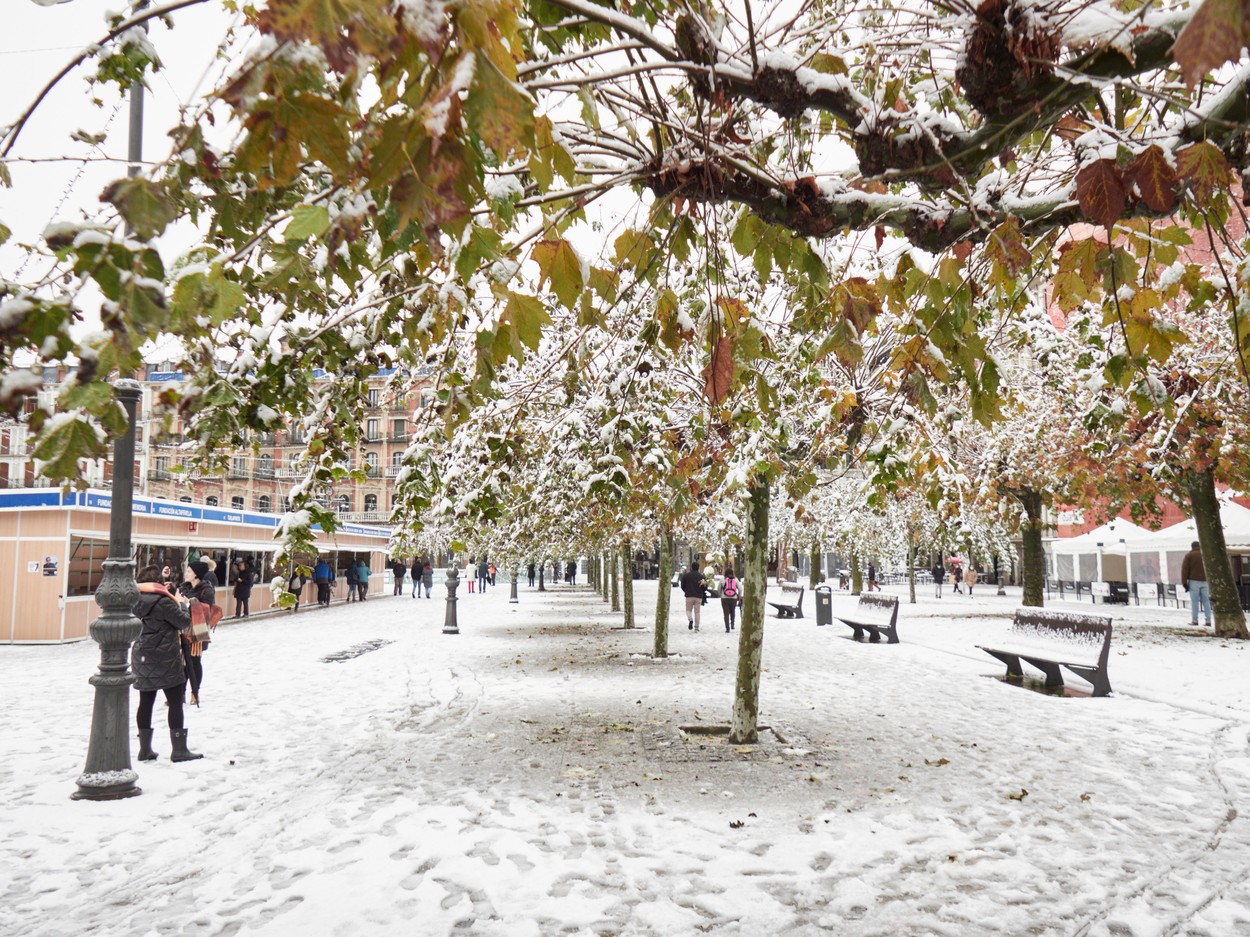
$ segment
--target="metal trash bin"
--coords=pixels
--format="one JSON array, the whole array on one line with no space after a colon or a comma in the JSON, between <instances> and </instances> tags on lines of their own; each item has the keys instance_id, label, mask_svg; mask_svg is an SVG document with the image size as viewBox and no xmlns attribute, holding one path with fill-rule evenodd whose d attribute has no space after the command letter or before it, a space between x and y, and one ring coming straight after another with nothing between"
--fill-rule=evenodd
<instances>
[{"instance_id":1,"label":"metal trash bin","mask_svg":"<svg viewBox=\"0 0 1250 937\"><path fill-rule=\"evenodd\" d=\"M816 620L817 626L832 625L833 620L832 611L832 592L831 587L824 585L815 586Z\"/></svg>"}]
</instances>

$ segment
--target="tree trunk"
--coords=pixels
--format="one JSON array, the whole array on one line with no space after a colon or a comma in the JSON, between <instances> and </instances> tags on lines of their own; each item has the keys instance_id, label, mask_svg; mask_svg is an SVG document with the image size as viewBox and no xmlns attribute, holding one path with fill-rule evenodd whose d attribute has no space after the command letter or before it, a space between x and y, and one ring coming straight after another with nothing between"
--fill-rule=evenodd
<instances>
[{"instance_id":1,"label":"tree trunk","mask_svg":"<svg viewBox=\"0 0 1250 937\"><path fill-rule=\"evenodd\" d=\"M862 573L858 553L852 553L851 558L851 593L854 597L860 595L862 591Z\"/></svg>"},{"instance_id":2,"label":"tree trunk","mask_svg":"<svg viewBox=\"0 0 1250 937\"><path fill-rule=\"evenodd\" d=\"M546 591L544 582L545 564L545 559L538 564L538 582L537 591L542 592Z\"/></svg>"},{"instance_id":3,"label":"tree trunk","mask_svg":"<svg viewBox=\"0 0 1250 937\"><path fill-rule=\"evenodd\" d=\"M610 557L610 572L611 610L615 612L621 611L621 601L619 581L619 567L621 558L619 551L613 551Z\"/></svg>"},{"instance_id":4,"label":"tree trunk","mask_svg":"<svg viewBox=\"0 0 1250 937\"><path fill-rule=\"evenodd\" d=\"M668 625L670 613L672 566L672 548L671 535L666 529L660 532L659 566L658 573L656 614L654 631L653 656L664 659L668 656Z\"/></svg>"},{"instance_id":5,"label":"tree trunk","mask_svg":"<svg viewBox=\"0 0 1250 937\"><path fill-rule=\"evenodd\" d=\"M813 544L810 552L809 563L810 567L809 576L809 587L814 590L821 582L820 576L821 574L820 565L821 551L819 542L818 541Z\"/></svg>"},{"instance_id":6,"label":"tree trunk","mask_svg":"<svg viewBox=\"0 0 1250 937\"><path fill-rule=\"evenodd\" d=\"M910 604L916 604L915 571L915 563L918 552L918 546L915 542L915 532L908 528L908 578L909 600Z\"/></svg>"},{"instance_id":7,"label":"tree trunk","mask_svg":"<svg viewBox=\"0 0 1250 937\"><path fill-rule=\"evenodd\" d=\"M1045 556L1043 546L1042 497L1039 491L1027 490L1018 496L1020 501L1026 512L1027 520L1022 530L1023 550L1023 594L1022 605L1032 607L1044 607Z\"/></svg>"},{"instance_id":8,"label":"tree trunk","mask_svg":"<svg viewBox=\"0 0 1250 937\"><path fill-rule=\"evenodd\" d=\"M788 581L787 575L789 564L789 550L787 541L782 541L778 544L777 563L777 580L778 584ZM750 548L748 544L748 553Z\"/></svg>"},{"instance_id":9,"label":"tree trunk","mask_svg":"<svg viewBox=\"0 0 1250 937\"><path fill-rule=\"evenodd\" d=\"M1250 637L1234 579L1221 522L1213 472L1207 471L1186 473L1183 483L1189 499L1198 537L1209 590L1215 633L1218 637L1246 639Z\"/></svg>"},{"instance_id":10,"label":"tree trunk","mask_svg":"<svg viewBox=\"0 0 1250 937\"><path fill-rule=\"evenodd\" d=\"M624 629L635 629L633 591L633 557L632 545L630 541L626 541L622 546L623 574L622 588L623 596L623 617Z\"/></svg>"},{"instance_id":11,"label":"tree trunk","mask_svg":"<svg viewBox=\"0 0 1250 937\"><path fill-rule=\"evenodd\" d=\"M767 580L769 489L767 480L756 478L751 483L748 499L746 523L746 567L742 575L743 601L738 653L738 662L731 728L729 740L732 744L755 743L758 739L759 689Z\"/></svg>"}]
</instances>

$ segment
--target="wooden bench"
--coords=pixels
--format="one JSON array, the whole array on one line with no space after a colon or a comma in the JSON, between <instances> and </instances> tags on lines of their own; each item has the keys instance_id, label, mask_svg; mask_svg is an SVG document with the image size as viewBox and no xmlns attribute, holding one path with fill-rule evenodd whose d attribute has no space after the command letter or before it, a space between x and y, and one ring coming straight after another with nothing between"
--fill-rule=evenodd
<instances>
[{"instance_id":1,"label":"wooden bench","mask_svg":"<svg viewBox=\"0 0 1250 937\"><path fill-rule=\"evenodd\" d=\"M869 642L879 642L883 633L890 644L900 643L897 631L898 597L878 594L862 593L859 598L853 617L842 615L834 616L853 629L853 640L862 640L865 631L870 632Z\"/></svg>"},{"instance_id":2,"label":"wooden bench","mask_svg":"<svg viewBox=\"0 0 1250 937\"><path fill-rule=\"evenodd\" d=\"M802 604L805 588L799 587L797 599L792 605L783 603L769 602L768 604L777 610L776 617L786 619L800 619L804 617L802 609Z\"/></svg>"},{"instance_id":3,"label":"wooden bench","mask_svg":"<svg viewBox=\"0 0 1250 937\"><path fill-rule=\"evenodd\" d=\"M1007 677L1023 677L1022 660L1044 673L1046 687L1060 687L1064 685L1061 669L1065 668L1094 685L1094 696L1108 696L1111 692L1107 669L1112 629L1110 618L1028 608L1016 610L1009 638L999 647L977 646L1007 665Z\"/></svg>"}]
</instances>

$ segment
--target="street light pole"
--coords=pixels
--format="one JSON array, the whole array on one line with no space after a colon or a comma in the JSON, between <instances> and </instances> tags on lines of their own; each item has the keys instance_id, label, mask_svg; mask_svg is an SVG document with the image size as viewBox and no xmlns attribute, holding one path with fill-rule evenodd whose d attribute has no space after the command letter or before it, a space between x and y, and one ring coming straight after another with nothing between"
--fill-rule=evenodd
<instances>
[{"instance_id":1,"label":"street light pole","mask_svg":"<svg viewBox=\"0 0 1250 937\"><path fill-rule=\"evenodd\" d=\"M136 408L142 393L140 383L125 378L114 382L115 393L126 412L127 426L123 435L114 441L112 492L110 511L110 554L103 564L103 578L94 596L103 613L89 627L90 634L100 647L99 671L88 680L96 688L86 764L72 800L113 800L139 795L138 774L131 768L129 742L130 730L129 689L135 678L129 669L128 650L140 631L141 623L131 612L140 595L135 580L131 544L131 530Z\"/></svg>"}]
</instances>

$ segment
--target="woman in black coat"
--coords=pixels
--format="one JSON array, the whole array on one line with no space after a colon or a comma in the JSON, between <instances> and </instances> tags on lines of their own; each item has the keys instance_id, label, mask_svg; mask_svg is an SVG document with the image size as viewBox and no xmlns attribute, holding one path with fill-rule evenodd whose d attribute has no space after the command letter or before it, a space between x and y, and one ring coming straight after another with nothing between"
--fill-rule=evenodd
<instances>
[{"instance_id":1,"label":"woman in black coat","mask_svg":"<svg viewBox=\"0 0 1250 937\"><path fill-rule=\"evenodd\" d=\"M209 570L205 562L199 561L188 564L185 584L189 587L184 594L190 599L197 600L209 609L215 605L215 588L208 579ZM190 702L198 706L200 690L203 678L202 655L204 644L192 636L188 630L183 636L187 675L191 691Z\"/></svg>"},{"instance_id":2,"label":"woman in black coat","mask_svg":"<svg viewBox=\"0 0 1250 937\"><path fill-rule=\"evenodd\" d=\"M173 751L170 759L176 762L199 759L202 755L188 751L183 709L184 664L182 646L182 634L190 629L190 617L186 607L189 601L170 592L161 582L161 570L155 566L147 566L137 575L140 596L132 611L142 622L142 630L131 651L131 667L140 699L136 714L140 746L138 761L149 761L158 758L152 747L152 715L157 691L163 691L168 705L168 722Z\"/></svg>"},{"instance_id":3,"label":"woman in black coat","mask_svg":"<svg viewBox=\"0 0 1250 937\"><path fill-rule=\"evenodd\" d=\"M254 574L244 560L239 560L236 566L236 576L233 589L233 596L235 600L235 608L234 619L249 617L249 610L250 597L254 582Z\"/></svg>"}]
</instances>

